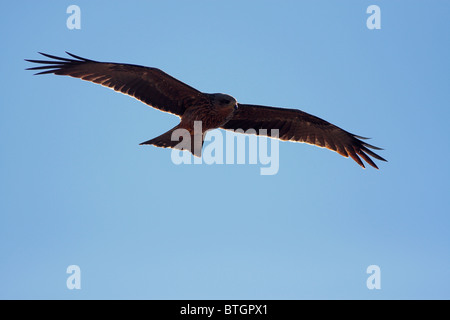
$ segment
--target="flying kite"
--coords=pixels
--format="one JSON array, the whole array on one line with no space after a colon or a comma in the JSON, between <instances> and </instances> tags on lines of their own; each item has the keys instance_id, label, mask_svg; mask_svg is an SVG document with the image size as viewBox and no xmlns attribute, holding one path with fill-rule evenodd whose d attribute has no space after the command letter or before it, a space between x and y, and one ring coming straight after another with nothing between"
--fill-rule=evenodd
<instances>
[{"instance_id":1,"label":"flying kite","mask_svg":"<svg viewBox=\"0 0 450 320\"><path fill-rule=\"evenodd\" d=\"M34 63L43 65L26 69L28 70L45 70L35 74L46 74L65 75L100 84L133 97L150 106L165 112L171 113L181 118L180 123L172 129L157 137L140 144L143 145L153 145L158 147L184 149L188 150L196 156L201 156L201 151L205 134L209 130L217 128L234 131L241 129L246 133L253 133L270 136L271 129L279 129L277 138L284 141L303 142L332 150L345 157L349 156L361 166L365 167L360 157L373 167L379 169L369 156L382 161L387 161L369 149L383 150L363 141L366 138L352 134L324 120L297 109L292 109L244 104L239 103L230 95L219 93L210 94L201 92L156 68L127 64L93 61L65 52L74 59L59 57L43 53L39 54L54 60L25 60ZM180 148L180 141L172 141L172 134L177 129L186 129L191 135L191 143L190 148ZM201 121L201 133L195 132L194 125L196 121Z\"/></svg>"}]
</instances>

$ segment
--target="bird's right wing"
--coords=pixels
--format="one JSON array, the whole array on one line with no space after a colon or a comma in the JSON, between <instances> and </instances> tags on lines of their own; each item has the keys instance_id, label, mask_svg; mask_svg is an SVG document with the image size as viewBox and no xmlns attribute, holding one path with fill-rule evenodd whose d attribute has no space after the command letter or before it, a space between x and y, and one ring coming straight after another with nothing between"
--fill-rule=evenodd
<instances>
[{"instance_id":1,"label":"bird's right wing","mask_svg":"<svg viewBox=\"0 0 450 320\"><path fill-rule=\"evenodd\" d=\"M205 102L207 98L199 91L176 79L156 68L127 64L100 62L87 59L68 53L73 59L64 58L41 53L44 57L55 59L50 61L36 60L25 60L33 63L44 64L41 66L29 68L26 70L45 70L36 74L48 74L65 75L96 83L110 88L133 97L157 109L177 115L181 117L187 107L195 102Z\"/></svg>"},{"instance_id":2,"label":"bird's right wing","mask_svg":"<svg viewBox=\"0 0 450 320\"><path fill-rule=\"evenodd\" d=\"M279 129L279 134L278 139L286 141L301 142L327 148L336 152L345 157L349 156L361 166L365 167L359 156L361 157L374 168L378 168L368 155L382 161L387 161L369 149L382 150L359 139L368 139L350 133L324 120L300 110L253 105L239 104L239 108L232 118L220 128L231 130L242 129L244 132L250 129L254 129L253 133L260 134L262 129L266 129L265 134L269 136L271 135L270 129Z\"/></svg>"}]
</instances>

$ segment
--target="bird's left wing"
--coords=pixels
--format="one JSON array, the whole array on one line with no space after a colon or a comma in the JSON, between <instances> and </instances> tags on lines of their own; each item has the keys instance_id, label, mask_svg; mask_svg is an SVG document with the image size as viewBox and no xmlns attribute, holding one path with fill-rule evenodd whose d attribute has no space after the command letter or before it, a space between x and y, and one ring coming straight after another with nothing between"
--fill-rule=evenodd
<instances>
[{"instance_id":1,"label":"bird's left wing","mask_svg":"<svg viewBox=\"0 0 450 320\"><path fill-rule=\"evenodd\" d=\"M271 129L279 129L279 139L285 141L302 142L330 149L345 157L349 156L357 162L360 166L365 167L359 156L372 166L378 169L376 165L368 155L382 161L387 161L369 149L382 150L359 139L368 139L350 133L324 120L297 109L288 109L253 105L239 104L239 108L235 113L232 119L222 126L223 129L232 130L241 129L245 131L251 129L255 129L257 134L261 134L260 129L266 129L269 137L271 134Z\"/></svg>"},{"instance_id":2,"label":"bird's left wing","mask_svg":"<svg viewBox=\"0 0 450 320\"><path fill-rule=\"evenodd\" d=\"M44 64L41 66L29 68L26 70L45 70L36 74L45 74L52 73L58 75L65 75L78 78L105 86L120 92L131 96L157 109L180 116L184 113L185 109L196 100L205 100L205 96L199 91L176 79L156 68L147 67L129 64L125 64L102 62L87 59L68 53L73 59L59 57L41 53L44 57L55 59L50 61L36 60L25 60L33 63Z\"/></svg>"}]
</instances>

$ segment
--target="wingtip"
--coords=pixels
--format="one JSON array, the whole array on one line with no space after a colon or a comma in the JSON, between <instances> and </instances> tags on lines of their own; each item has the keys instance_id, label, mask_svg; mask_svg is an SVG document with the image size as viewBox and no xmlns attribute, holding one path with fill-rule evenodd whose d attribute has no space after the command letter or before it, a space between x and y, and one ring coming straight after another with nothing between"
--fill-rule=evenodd
<instances>
[{"instance_id":1,"label":"wingtip","mask_svg":"<svg viewBox=\"0 0 450 320\"><path fill-rule=\"evenodd\" d=\"M38 55L39 54L45 57L50 58L48 54L38 51Z\"/></svg>"},{"instance_id":2,"label":"wingtip","mask_svg":"<svg viewBox=\"0 0 450 320\"><path fill-rule=\"evenodd\" d=\"M63 51L68 55L73 56L73 54L67 51Z\"/></svg>"},{"instance_id":3,"label":"wingtip","mask_svg":"<svg viewBox=\"0 0 450 320\"><path fill-rule=\"evenodd\" d=\"M78 56L67 51L65 51L65 53L73 58L83 61L88 62L96 62L93 60L87 59L80 56Z\"/></svg>"},{"instance_id":4,"label":"wingtip","mask_svg":"<svg viewBox=\"0 0 450 320\"><path fill-rule=\"evenodd\" d=\"M360 136L359 135L351 134L356 138L365 140L369 140L372 138Z\"/></svg>"}]
</instances>

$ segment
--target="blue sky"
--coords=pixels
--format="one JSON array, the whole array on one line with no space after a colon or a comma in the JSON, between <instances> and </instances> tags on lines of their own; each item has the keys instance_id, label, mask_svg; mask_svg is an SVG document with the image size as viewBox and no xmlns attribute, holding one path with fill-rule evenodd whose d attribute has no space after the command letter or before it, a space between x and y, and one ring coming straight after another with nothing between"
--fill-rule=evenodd
<instances>
[{"instance_id":1,"label":"blue sky","mask_svg":"<svg viewBox=\"0 0 450 320\"><path fill-rule=\"evenodd\" d=\"M16 1L3 4L0 89L0 298L5 299L366 299L450 299L449 215L449 89L450 53L448 18L450 3L442 1L140 1L131 2L89 1ZM202 91L231 93L239 102L295 108L314 114L359 135L372 137L371 143L385 149L379 153L390 162L378 163L381 170L362 169L352 161L327 150L303 144L280 143L280 165L278 175L260 176L259 165L174 165L168 150L138 144L173 128L179 119L149 107L129 97L88 82L54 75L32 76L24 59L39 59L38 51L62 56L65 50L94 60L130 63L156 67ZM81 8L81 30L68 30L66 8L73 3ZM368 30L366 7L374 4L381 8L381 30ZM381 290L369 290L366 285L368 265L378 265L381 270ZM67 266L78 265L81 269L81 290L67 290Z\"/></svg>"}]
</instances>

